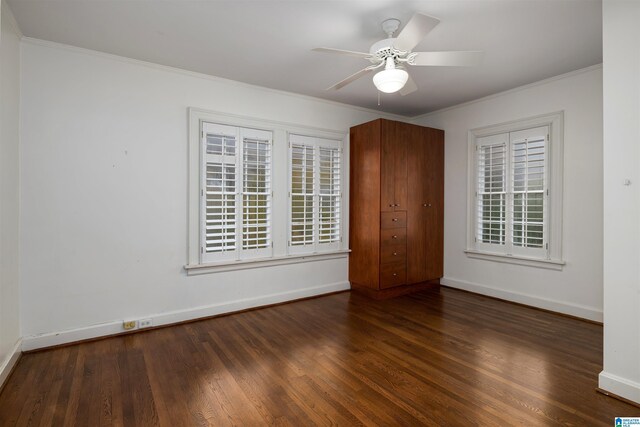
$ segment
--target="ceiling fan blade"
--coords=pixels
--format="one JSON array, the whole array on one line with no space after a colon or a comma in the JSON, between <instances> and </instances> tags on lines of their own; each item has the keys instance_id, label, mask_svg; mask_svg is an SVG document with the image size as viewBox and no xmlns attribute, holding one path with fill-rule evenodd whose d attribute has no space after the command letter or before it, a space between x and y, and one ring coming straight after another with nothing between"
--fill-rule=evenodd
<instances>
[{"instance_id":1,"label":"ceiling fan blade","mask_svg":"<svg viewBox=\"0 0 640 427\"><path fill-rule=\"evenodd\" d=\"M326 48L322 47L324 48L315 48L311 50L313 51L327 53L341 54L344 55L357 57L364 58L368 58L372 56L371 54L362 52L358 52L346 50L330 48Z\"/></svg>"},{"instance_id":2,"label":"ceiling fan blade","mask_svg":"<svg viewBox=\"0 0 640 427\"><path fill-rule=\"evenodd\" d=\"M413 60L409 62L411 65L424 66L476 66L481 63L484 52L480 51L444 51L440 52L417 52Z\"/></svg>"},{"instance_id":3,"label":"ceiling fan blade","mask_svg":"<svg viewBox=\"0 0 640 427\"><path fill-rule=\"evenodd\" d=\"M341 81L330 87L325 90L337 90L362 77L372 72L372 71L373 70L368 67L366 68L361 70L355 73Z\"/></svg>"},{"instance_id":4,"label":"ceiling fan blade","mask_svg":"<svg viewBox=\"0 0 640 427\"><path fill-rule=\"evenodd\" d=\"M433 28L439 24L440 20L431 16L420 13L415 13L399 34L394 43L394 47L398 50L407 52L413 49Z\"/></svg>"},{"instance_id":5,"label":"ceiling fan blade","mask_svg":"<svg viewBox=\"0 0 640 427\"><path fill-rule=\"evenodd\" d=\"M400 95L403 96L407 95L416 91L417 91L418 88L416 84L412 78L410 74L408 78L408 79L403 88L399 90Z\"/></svg>"}]
</instances>

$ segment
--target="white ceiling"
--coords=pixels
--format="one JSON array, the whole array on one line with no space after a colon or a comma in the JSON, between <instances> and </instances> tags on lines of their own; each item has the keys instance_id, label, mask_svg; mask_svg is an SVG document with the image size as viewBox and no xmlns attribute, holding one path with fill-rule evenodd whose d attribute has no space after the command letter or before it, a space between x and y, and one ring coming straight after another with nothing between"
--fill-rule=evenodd
<instances>
[{"instance_id":1,"label":"white ceiling","mask_svg":"<svg viewBox=\"0 0 640 427\"><path fill-rule=\"evenodd\" d=\"M473 0L413 1L373 0L351 1L305 0L291 1L91 0L9 0L9 4L25 36L53 41L268 87L408 116L414 116L602 62L601 0ZM420 90L405 97L395 94L382 96L382 105L378 106L377 92L369 76L338 91L326 92L325 88L366 66L368 62L359 58L311 52L313 47L332 47L366 52L373 43L385 37L379 25L384 19L395 17L406 23L415 10L440 18L442 22L413 50L484 50L484 64L475 68L415 67L408 69Z\"/></svg>"}]
</instances>

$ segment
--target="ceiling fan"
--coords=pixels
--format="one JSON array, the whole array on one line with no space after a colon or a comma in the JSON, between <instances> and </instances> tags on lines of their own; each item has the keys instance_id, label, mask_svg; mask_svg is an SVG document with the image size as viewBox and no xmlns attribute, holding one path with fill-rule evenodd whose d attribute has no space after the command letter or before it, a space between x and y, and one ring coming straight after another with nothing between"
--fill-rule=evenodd
<instances>
[{"instance_id":1,"label":"ceiling fan","mask_svg":"<svg viewBox=\"0 0 640 427\"><path fill-rule=\"evenodd\" d=\"M377 42L372 45L368 53L329 48L315 48L314 51L340 54L358 57L369 60L372 64L330 87L326 90L337 90L358 79L384 66L384 70L377 72L373 78L373 82L379 91L387 93L399 92L404 96L417 90L417 86L405 69L405 65L416 66L473 66L479 64L483 55L483 51L447 51L425 52L412 52L412 49L441 21L436 18L420 13L415 13L396 38L392 37L398 29L401 22L397 19L388 19L382 22L382 28L389 38Z\"/></svg>"}]
</instances>

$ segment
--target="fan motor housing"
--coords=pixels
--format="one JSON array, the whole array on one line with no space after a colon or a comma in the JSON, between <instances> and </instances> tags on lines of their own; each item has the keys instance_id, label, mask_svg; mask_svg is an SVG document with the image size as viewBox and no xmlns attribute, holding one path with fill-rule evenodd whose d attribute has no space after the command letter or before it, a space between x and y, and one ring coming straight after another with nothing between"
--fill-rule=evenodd
<instances>
[{"instance_id":1,"label":"fan motor housing","mask_svg":"<svg viewBox=\"0 0 640 427\"><path fill-rule=\"evenodd\" d=\"M391 55L393 52L393 44L397 38L388 38L379 41L373 44L370 49L370 53L373 55L378 55L384 52L379 51L384 51L389 53L384 57Z\"/></svg>"},{"instance_id":2,"label":"fan motor housing","mask_svg":"<svg viewBox=\"0 0 640 427\"><path fill-rule=\"evenodd\" d=\"M394 58L394 61L397 65L400 59L400 63L404 60L407 53L397 50L393 45L396 39L397 38L386 38L388 39L381 40L373 44L370 49L370 54L372 55L371 62L374 63L378 62L383 61L390 57Z\"/></svg>"}]
</instances>

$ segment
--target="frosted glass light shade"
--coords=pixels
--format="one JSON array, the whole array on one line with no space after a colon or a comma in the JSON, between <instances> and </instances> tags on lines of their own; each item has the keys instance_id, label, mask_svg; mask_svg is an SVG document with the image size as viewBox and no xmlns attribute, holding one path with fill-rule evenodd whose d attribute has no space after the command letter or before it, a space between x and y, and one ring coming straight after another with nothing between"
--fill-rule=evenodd
<instances>
[{"instance_id":1,"label":"frosted glass light shade","mask_svg":"<svg viewBox=\"0 0 640 427\"><path fill-rule=\"evenodd\" d=\"M375 74L373 78L373 81L378 90L385 93L393 93L399 91L406 83L408 79L408 74L405 70L399 69L386 69Z\"/></svg>"}]
</instances>

